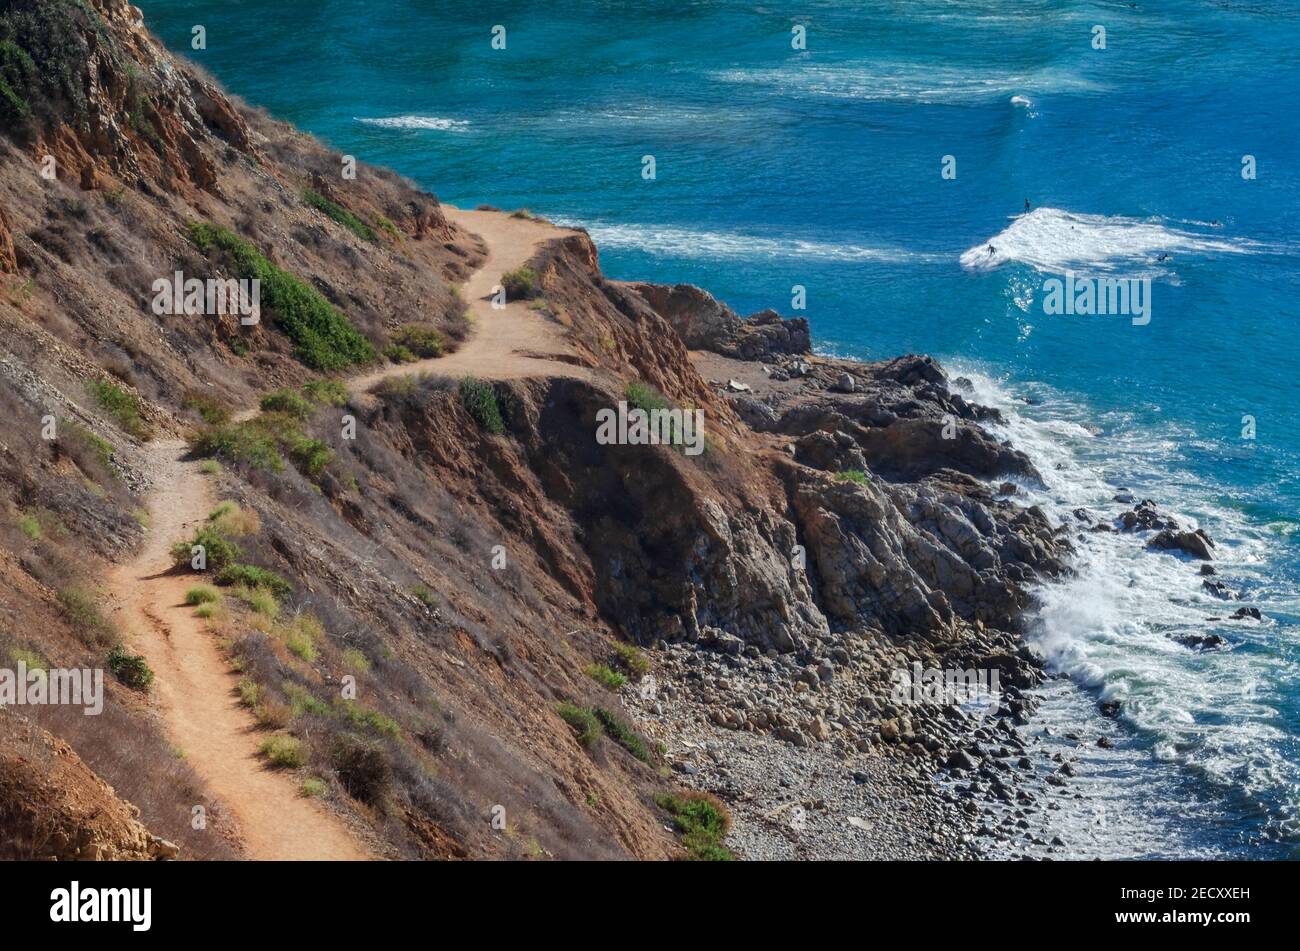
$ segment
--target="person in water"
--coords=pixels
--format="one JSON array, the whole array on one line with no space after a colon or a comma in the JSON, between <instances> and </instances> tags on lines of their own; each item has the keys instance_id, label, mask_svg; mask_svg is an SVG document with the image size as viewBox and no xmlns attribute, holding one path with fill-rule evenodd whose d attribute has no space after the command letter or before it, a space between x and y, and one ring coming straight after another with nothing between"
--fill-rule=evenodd
<instances>
[{"instance_id":1,"label":"person in water","mask_svg":"<svg viewBox=\"0 0 1300 951\"><path fill-rule=\"evenodd\" d=\"M1024 201L1024 213L1027 214L1030 212L1031 208L1030 202L1027 197Z\"/></svg>"},{"instance_id":2,"label":"person in water","mask_svg":"<svg viewBox=\"0 0 1300 951\"><path fill-rule=\"evenodd\" d=\"M991 257L994 254L996 250L994 246L991 243L988 247L988 252Z\"/></svg>"}]
</instances>

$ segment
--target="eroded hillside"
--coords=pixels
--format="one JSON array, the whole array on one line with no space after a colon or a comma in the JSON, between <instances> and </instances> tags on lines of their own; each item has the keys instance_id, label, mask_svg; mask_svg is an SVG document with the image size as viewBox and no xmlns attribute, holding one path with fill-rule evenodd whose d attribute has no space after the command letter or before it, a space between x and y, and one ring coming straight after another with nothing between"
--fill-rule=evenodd
<instances>
[{"instance_id":1,"label":"eroded hillside","mask_svg":"<svg viewBox=\"0 0 1300 951\"><path fill-rule=\"evenodd\" d=\"M161 841L149 855L283 857L303 838L336 843L304 857L723 857L715 836L694 826L676 781L693 775L663 716L719 724L795 748L818 743L840 760L947 762L963 741L962 725L915 722L877 701L895 655L1005 668L1012 712L1036 674L1011 637L1031 579L1060 571L1063 544L1041 513L1015 504L1002 477L1035 478L1027 459L980 428L990 412L967 403L925 357L864 366L811 357L807 324L766 313L744 321L700 290L607 282L588 236L518 214L455 211L396 175L349 159L225 95L213 81L161 49L132 6L112 0L18 0L0 14L5 141L0 142L0 470L0 666L111 667L104 714L31 706L20 715L67 742L81 762L48 778L73 790L106 781ZM622 403L702 412L705 450L597 442L598 413ZM241 323L241 313L159 313L155 281L186 278L260 279L260 319ZM48 755L30 756L32 726L6 728L0 763L38 771ZM726 695L717 666L774 683L765 700ZM681 710L654 709L656 691L690 700ZM754 385L707 379L714 372L752 378Z\"/></svg>"}]
</instances>

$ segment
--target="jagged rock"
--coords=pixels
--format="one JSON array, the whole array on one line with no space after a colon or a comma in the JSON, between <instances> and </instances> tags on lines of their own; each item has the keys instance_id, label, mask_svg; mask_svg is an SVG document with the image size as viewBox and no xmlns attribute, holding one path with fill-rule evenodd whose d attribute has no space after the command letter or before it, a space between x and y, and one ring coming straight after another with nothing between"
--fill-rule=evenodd
<instances>
[{"instance_id":1,"label":"jagged rock","mask_svg":"<svg viewBox=\"0 0 1300 951\"><path fill-rule=\"evenodd\" d=\"M1227 645L1228 641L1219 634L1187 634L1176 637L1177 642L1183 645L1196 650L1213 650Z\"/></svg>"},{"instance_id":2,"label":"jagged rock","mask_svg":"<svg viewBox=\"0 0 1300 951\"><path fill-rule=\"evenodd\" d=\"M1235 613L1231 615L1231 619L1245 619L1262 620L1262 614L1256 607L1241 607Z\"/></svg>"},{"instance_id":3,"label":"jagged rock","mask_svg":"<svg viewBox=\"0 0 1300 951\"><path fill-rule=\"evenodd\" d=\"M1210 550L1215 545L1207 534L1201 529L1191 532L1178 532L1168 529L1160 532L1148 542L1148 547L1157 550L1179 550L1199 559L1210 560L1213 556Z\"/></svg>"},{"instance_id":4,"label":"jagged rock","mask_svg":"<svg viewBox=\"0 0 1300 951\"><path fill-rule=\"evenodd\" d=\"M783 318L773 310L765 310L744 319L704 290L688 284L666 285L641 283L630 285L652 308L672 326L688 349L709 351L741 360L769 360L778 354L805 354L811 352L811 340L807 321L803 318Z\"/></svg>"},{"instance_id":5,"label":"jagged rock","mask_svg":"<svg viewBox=\"0 0 1300 951\"><path fill-rule=\"evenodd\" d=\"M1202 588L1215 597L1224 600L1238 600L1240 596L1225 584L1221 582L1207 580L1202 582Z\"/></svg>"}]
</instances>

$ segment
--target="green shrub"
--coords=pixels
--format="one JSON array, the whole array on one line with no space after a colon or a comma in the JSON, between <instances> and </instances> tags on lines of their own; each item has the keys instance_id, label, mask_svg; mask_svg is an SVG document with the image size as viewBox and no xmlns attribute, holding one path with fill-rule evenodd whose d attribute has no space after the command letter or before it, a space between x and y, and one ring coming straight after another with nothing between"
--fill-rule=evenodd
<instances>
[{"instance_id":1,"label":"green shrub","mask_svg":"<svg viewBox=\"0 0 1300 951\"><path fill-rule=\"evenodd\" d=\"M650 661L643 652L633 645L621 642L617 642L613 645L615 654L615 663L634 681L639 681L650 669Z\"/></svg>"},{"instance_id":2,"label":"green shrub","mask_svg":"<svg viewBox=\"0 0 1300 951\"><path fill-rule=\"evenodd\" d=\"M446 340L438 330L430 325L418 324L407 324L393 335L392 343L422 359L441 357L446 347Z\"/></svg>"},{"instance_id":3,"label":"green shrub","mask_svg":"<svg viewBox=\"0 0 1300 951\"><path fill-rule=\"evenodd\" d=\"M210 425L222 425L228 422L231 414L228 406L216 398L207 394L190 392L182 400L182 408L197 413L204 422Z\"/></svg>"},{"instance_id":4,"label":"green shrub","mask_svg":"<svg viewBox=\"0 0 1300 951\"><path fill-rule=\"evenodd\" d=\"M118 384L99 381L92 381L87 384L87 389L96 400L100 407L114 419L123 430L142 440L149 440L153 434L152 427L143 419L139 397Z\"/></svg>"},{"instance_id":5,"label":"green shrub","mask_svg":"<svg viewBox=\"0 0 1300 951\"><path fill-rule=\"evenodd\" d=\"M280 389L267 394L260 400L260 409L264 412L280 412L302 421L309 419L312 413L312 406L307 397L296 391L288 389Z\"/></svg>"},{"instance_id":6,"label":"green shrub","mask_svg":"<svg viewBox=\"0 0 1300 951\"><path fill-rule=\"evenodd\" d=\"M261 689L258 684L249 678L242 678L238 686L241 705L250 708L254 708L258 704L261 694Z\"/></svg>"},{"instance_id":7,"label":"green shrub","mask_svg":"<svg viewBox=\"0 0 1300 951\"><path fill-rule=\"evenodd\" d=\"M193 448L197 455L221 456L232 462L245 464L252 468L280 472L284 470L284 453L305 476L315 481L336 456L325 442L308 437L301 429L301 418L278 407L288 406L297 401L310 412L310 404L302 397L291 391L280 391L271 402L277 408L249 421L206 430L195 440Z\"/></svg>"},{"instance_id":8,"label":"green shrub","mask_svg":"<svg viewBox=\"0 0 1300 951\"><path fill-rule=\"evenodd\" d=\"M341 659L346 668L356 674L365 674L371 670L371 663L364 653L356 648L348 648L342 652Z\"/></svg>"},{"instance_id":9,"label":"green shrub","mask_svg":"<svg viewBox=\"0 0 1300 951\"><path fill-rule=\"evenodd\" d=\"M299 471L312 480L318 479L325 469L335 458L335 452L322 441L299 435L288 443L287 447L290 457Z\"/></svg>"},{"instance_id":10,"label":"green shrub","mask_svg":"<svg viewBox=\"0 0 1300 951\"><path fill-rule=\"evenodd\" d=\"M506 292L508 300L530 299L538 295L540 291L540 279L536 271L527 267L520 267L502 275L501 282Z\"/></svg>"},{"instance_id":11,"label":"green shrub","mask_svg":"<svg viewBox=\"0 0 1300 951\"><path fill-rule=\"evenodd\" d=\"M14 664L23 663L29 671L34 670L48 670L50 664L43 655L36 651L22 648L12 648L9 652L9 657Z\"/></svg>"},{"instance_id":12,"label":"green shrub","mask_svg":"<svg viewBox=\"0 0 1300 951\"><path fill-rule=\"evenodd\" d=\"M858 484L866 484L868 480L866 475L863 471L854 469L839 471L836 475L836 481L852 482Z\"/></svg>"},{"instance_id":13,"label":"green shrub","mask_svg":"<svg viewBox=\"0 0 1300 951\"><path fill-rule=\"evenodd\" d=\"M282 685L283 691L289 699L291 712L294 717L298 717L306 713L322 716L328 716L331 712L329 705L315 696L309 689L291 681L285 681Z\"/></svg>"},{"instance_id":14,"label":"green shrub","mask_svg":"<svg viewBox=\"0 0 1300 951\"><path fill-rule=\"evenodd\" d=\"M18 522L18 526L24 535L34 541L39 540L43 537L43 532L39 518L35 514L25 513L19 515Z\"/></svg>"},{"instance_id":15,"label":"green shrub","mask_svg":"<svg viewBox=\"0 0 1300 951\"><path fill-rule=\"evenodd\" d=\"M302 744L297 738L286 735L275 735L264 740L260 747L260 751L273 768L298 768L305 765L307 757Z\"/></svg>"},{"instance_id":16,"label":"green shrub","mask_svg":"<svg viewBox=\"0 0 1300 951\"><path fill-rule=\"evenodd\" d=\"M264 616L273 620L279 616L280 606L274 594L264 588L252 588L241 585L235 588L233 593L238 599L246 604L256 613Z\"/></svg>"},{"instance_id":17,"label":"green shrub","mask_svg":"<svg viewBox=\"0 0 1300 951\"><path fill-rule=\"evenodd\" d=\"M269 470L277 473L283 471L284 465L275 440L253 421L213 427L200 433L193 444L194 453L201 456L219 456L234 463L247 465L252 468Z\"/></svg>"},{"instance_id":18,"label":"green shrub","mask_svg":"<svg viewBox=\"0 0 1300 951\"><path fill-rule=\"evenodd\" d=\"M278 597L288 597L292 592L292 587L288 581L274 572L253 565L238 563L233 563L224 567L217 576L217 583L222 585L239 586L266 590Z\"/></svg>"},{"instance_id":19,"label":"green shrub","mask_svg":"<svg viewBox=\"0 0 1300 951\"><path fill-rule=\"evenodd\" d=\"M437 597L430 589L423 585L416 585L411 591L412 595L423 603L427 607L432 609L438 607L439 601Z\"/></svg>"},{"instance_id":20,"label":"green shrub","mask_svg":"<svg viewBox=\"0 0 1300 951\"><path fill-rule=\"evenodd\" d=\"M335 705L339 708L340 715L352 724L363 727L384 736L397 737L401 732L400 727L396 721L376 711L360 706L354 701L346 701L338 700Z\"/></svg>"},{"instance_id":21,"label":"green shrub","mask_svg":"<svg viewBox=\"0 0 1300 951\"><path fill-rule=\"evenodd\" d=\"M390 361L398 364L415 362L419 359L414 352L405 347L395 343L389 343L384 348L382 352L384 357Z\"/></svg>"},{"instance_id":22,"label":"green shrub","mask_svg":"<svg viewBox=\"0 0 1300 951\"><path fill-rule=\"evenodd\" d=\"M219 593L212 588L205 586L197 586L187 591L185 597L185 605L198 607L196 606L217 602L220 598Z\"/></svg>"},{"instance_id":23,"label":"green shrub","mask_svg":"<svg viewBox=\"0 0 1300 951\"><path fill-rule=\"evenodd\" d=\"M692 858L704 861L731 861L734 857L721 843L730 828L731 820L726 808L716 798L705 793L692 792L678 795L664 794L655 798L658 805L670 814Z\"/></svg>"},{"instance_id":24,"label":"green shrub","mask_svg":"<svg viewBox=\"0 0 1300 951\"><path fill-rule=\"evenodd\" d=\"M199 468L201 473L205 475L214 476L220 475L223 470L221 464L215 460L207 459L202 462Z\"/></svg>"},{"instance_id":25,"label":"green shrub","mask_svg":"<svg viewBox=\"0 0 1300 951\"><path fill-rule=\"evenodd\" d=\"M338 380L325 378L320 378L309 381L303 385L302 390L309 399L318 404L340 407L346 405L349 399L349 392L345 384Z\"/></svg>"},{"instance_id":26,"label":"green shrub","mask_svg":"<svg viewBox=\"0 0 1300 951\"><path fill-rule=\"evenodd\" d=\"M66 441L69 445L69 454L78 460L80 452L84 452L110 474L114 473L111 463L114 449L109 442L75 421L61 418L58 422L59 443Z\"/></svg>"},{"instance_id":27,"label":"green shrub","mask_svg":"<svg viewBox=\"0 0 1300 951\"><path fill-rule=\"evenodd\" d=\"M591 709L578 706L569 702L562 702L555 707L558 715L574 730L581 745L587 748L592 747L604 732L600 721Z\"/></svg>"},{"instance_id":28,"label":"green shrub","mask_svg":"<svg viewBox=\"0 0 1300 951\"><path fill-rule=\"evenodd\" d=\"M328 788L326 783L318 778L313 777L303 781L300 788L300 793L303 797L310 798L318 798L326 795Z\"/></svg>"},{"instance_id":29,"label":"green shrub","mask_svg":"<svg viewBox=\"0 0 1300 951\"><path fill-rule=\"evenodd\" d=\"M651 762L651 755L646 741L622 719L612 712L600 707L596 707L591 710L608 735L637 759L647 763Z\"/></svg>"},{"instance_id":30,"label":"green shrub","mask_svg":"<svg viewBox=\"0 0 1300 951\"><path fill-rule=\"evenodd\" d=\"M648 413L654 410L672 410L672 404L656 389L648 384L634 381L627 384L625 388L625 398L630 407L640 409Z\"/></svg>"},{"instance_id":31,"label":"green shrub","mask_svg":"<svg viewBox=\"0 0 1300 951\"><path fill-rule=\"evenodd\" d=\"M299 359L315 370L336 370L352 364L370 362L375 356L374 347L347 319L316 290L297 277L276 267L250 243L227 229L201 222L193 222L189 228L191 238L202 251L218 250L222 252L240 278L260 280L262 303L271 315L275 324L293 340Z\"/></svg>"},{"instance_id":32,"label":"green shrub","mask_svg":"<svg viewBox=\"0 0 1300 951\"><path fill-rule=\"evenodd\" d=\"M174 563L179 567L190 567L193 562L193 548L200 545L204 547L206 568L219 574L236 562L243 555L239 545L232 541L217 527L211 524L205 524L200 527L191 540L178 542L172 546L171 552ZM218 577L218 583L222 583Z\"/></svg>"},{"instance_id":33,"label":"green shrub","mask_svg":"<svg viewBox=\"0 0 1300 951\"><path fill-rule=\"evenodd\" d=\"M147 664L143 656L130 654L119 645L113 647L108 654L107 662L110 670L121 682L132 689L143 691L148 689L154 678L154 674Z\"/></svg>"},{"instance_id":34,"label":"green shrub","mask_svg":"<svg viewBox=\"0 0 1300 951\"><path fill-rule=\"evenodd\" d=\"M374 230L358 217L337 203L311 189L303 189L302 197L310 206L320 211L364 240L373 242L377 240Z\"/></svg>"},{"instance_id":35,"label":"green shrub","mask_svg":"<svg viewBox=\"0 0 1300 951\"><path fill-rule=\"evenodd\" d=\"M479 427L490 434L499 435L505 432L504 423L495 390L490 384L467 377L460 382L459 391L462 402Z\"/></svg>"},{"instance_id":36,"label":"green shrub","mask_svg":"<svg viewBox=\"0 0 1300 951\"><path fill-rule=\"evenodd\" d=\"M611 690L616 690L627 683L627 678L622 674L613 670L604 664L593 663L584 668L584 672L594 680Z\"/></svg>"}]
</instances>

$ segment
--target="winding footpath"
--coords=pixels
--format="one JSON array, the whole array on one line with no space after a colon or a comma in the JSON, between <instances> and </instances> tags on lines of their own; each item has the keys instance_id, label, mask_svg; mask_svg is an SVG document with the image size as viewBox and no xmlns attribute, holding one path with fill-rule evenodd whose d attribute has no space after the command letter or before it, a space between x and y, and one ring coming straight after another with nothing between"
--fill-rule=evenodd
<instances>
[{"instance_id":1,"label":"winding footpath","mask_svg":"<svg viewBox=\"0 0 1300 951\"><path fill-rule=\"evenodd\" d=\"M361 860L377 857L343 819L319 801L302 797L293 774L268 768L258 752L262 736L250 711L239 704L238 683L214 636L184 603L185 593L196 581L192 575L171 573L170 545L192 535L218 501L210 478L203 475L182 439L159 440L146 446L152 487L147 501L150 528L144 546L130 563L117 567L108 580L117 600L115 616L122 629L134 633L129 646L143 655L156 674L152 697L169 737L239 829L246 858L262 860ZM448 219L463 229L482 236L489 250L484 263L461 288L474 316L475 332L455 353L439 358L390 367L345 380L351 394L359 397L385 378L425 372L490 379L510 379L541 375L586 377L589 371L564 361L571 357L559 327L530 309L525 301L493 309L490 297L502 274L526 264L542 243L571 233L540 222L495 212L463 211L444 205ZM255 415L256 409L243 411L237 419Z\"/></svg>"}]
</instances>

